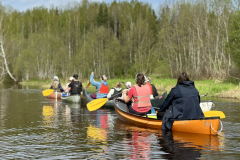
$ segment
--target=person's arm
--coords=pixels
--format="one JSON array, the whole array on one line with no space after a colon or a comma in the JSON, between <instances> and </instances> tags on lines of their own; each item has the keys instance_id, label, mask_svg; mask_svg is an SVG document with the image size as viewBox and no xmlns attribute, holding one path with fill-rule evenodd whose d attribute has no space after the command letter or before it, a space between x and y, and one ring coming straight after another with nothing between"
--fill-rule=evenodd
<instances>
[{"instance_id":1,"label":"person's arm","mask_svg":"<svg viewBox=\"0 0 240 160\"><path fill-rule=\"evenodd\" d=\"M153 97L155 97L159 95L156 88L153 84L151 84L153 92Z\"/></svg>"},{"instance_id":2,"label":"person's arm","mask_svg":"<svg viewBox=\"0 0 240 160\"><path fill-rule=\"evenodd\" d=\"M107 98L111 98L112 94L113 96L114 90L115 89L111 89L108 94L107 97Z\"/></svg>"},{"instance_id":3,"label":"person's arm","mask_svg":"<svg viewBox=\"0 0 240 160\"><path fill-rule=\"evenodd\" d=\"M175 94L174 87L170 92L165 100L159 110L159 112L163 112L167 110L165 109L169 109L167 108L171 105L175 95L174 92Z\"/></svg>"},{"instance_id":4,"label":"person's arm","mask_svg":"<svg viewBox=\"0 0 240 160\"><path fill-rule=\"evenodd\" d=\"M132 87L129 91L126 89L123 90L123 99L126 103L130 102L131 99L133 95L133 92Z\"/></svg>"},{"instance_id":5,"label":"person's arm","mask_svg":"<svg viewBox=\"0 0 240 160\"><path fill-rule=\"evenodd\" d=\"M64 90L61 85L61 82L59 80L59 85L58 86L61 92L65 91Z\"/></svg>"},{"instance_id":6,"label":"person's arm","mask_svg":"<svg viewBox=\"0 0 240 160\"><path fill-rule=\"evenodd\" d=\"M92 85L96 86L101 82L96 82L93 80L94 76L94 73L92 73L90 77L90 82Z\"/></svg>"},{"instance_id":7,"label":"person's arm","mask_svg":"<svg viewBox=\"0 0 240 160\"><path fill-rule=\"evenodd\" d=\"M80 88L81 86L80 92L81 92L83 87L81 81L80 84Z\"/></svg>"}]
</instances>

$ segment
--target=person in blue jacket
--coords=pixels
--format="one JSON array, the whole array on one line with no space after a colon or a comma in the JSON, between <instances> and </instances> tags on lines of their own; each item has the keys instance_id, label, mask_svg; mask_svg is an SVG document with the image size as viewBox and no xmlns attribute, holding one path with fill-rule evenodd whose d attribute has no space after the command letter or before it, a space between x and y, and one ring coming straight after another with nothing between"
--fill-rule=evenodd
<instances>
[{"instance_id":1,"label":"person in blue jacket","mask_svg":"<svg viewBox=\"0 0 240 160\"><path fill-rule=\"evenodd\" d=\"M107 81L107 77L104 75L103 74L100 78L100 82L95 82L94 79L94 72L92 72L90 78L90 83L94 86L96 87L96 94L91 94L91 97L95 99L98 98L106 98L108 94L109 90L108 82Z\"/></svg>"},{"instance_id":2,"label":"person in blue jacket","mask_svg":"<svg viewBox=\"0 0 240 160\"><path fill-rule=\"evenodd\" d=\"M177 85L173 88L171 90L169 94L158 111L158 118L162 118L159 116L162 112L166 112L165 113L162 120L162 129L165 130L171 130L174 120L178 119L182 120L193 119L204 117L204 115L200 107L200 98L198 90L196 89L193 81L191 81L186 73L181 73L183 74L180 74L177 81Z\"/></svg>"}]
</instances>

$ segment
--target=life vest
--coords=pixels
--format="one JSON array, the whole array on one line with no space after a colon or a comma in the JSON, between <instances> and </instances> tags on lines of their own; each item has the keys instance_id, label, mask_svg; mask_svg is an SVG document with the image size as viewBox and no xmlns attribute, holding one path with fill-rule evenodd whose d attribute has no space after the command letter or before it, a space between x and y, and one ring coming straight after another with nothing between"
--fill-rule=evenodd
<instances>
[{"instance_id":1,"label":"life vest","mask_svg":"<svg viewBox=\"0 0 240 160\"><path fill-rule=\"evenodd\" d=\"M82 89L81 86L81 82L77 81L74 81L73 84L74 84L72 88L71 89L71 95L76 94L80 94Z\"/></svg>"},{"instance_id":2,"label":"life vest","mask_svg":"<svg viewBox=\"0 0 240 160\"><path fill-rule=\"evenodd\" d=\"M148 82L147 83L150 88L151 92L152 96L153 94L152 85Z\"/></svg>"},{"instance_id":3,"label":"life vest","mask_svg":"<svg viewBox=\"0 0 240 160\"><path fill-rule=\"evenodd\" d=\"M113 100L114 98L121 97L123 95L119 93L123 92L122 91L122 89L118 91L114 88L111 89L114 89L114 93L112 95L110 99L109 97L109 100Z\"/></svg>"},{"instance_id":4,"label":"life vest","mask_svg":"<svg viewBox=\"0 0 240 160\"><path fill-rule=\"evenodd\" d=\"M149 86L147 84L143 85L140 87L137 85L132 86L135 87L137 95L138 96L133 96L132 99L133 103L132 101L132 106L135 103L138 105L138 108L149 107L151 106L150 98L151 94L151 90ZM138 102L135 102L134 99L135 98L139 99L138 100Z\"/></svg>"},{"instance_id":5,"label":"life vest","mask_svg":"<svg viewBox=\"0 0 240 160\"><path fill-rule=\"evenodd\" d=\"M52 82L52 89L56 90L59 89L59 81L55 80Z\"/></svg>"},{"instance_id":6,"label":"life vest","mask_svg":"<svg viewBox=\"0 0 240 160\"><path fill-rule=\"evenodd\" d=\"M103 83L101 83L101 87L100 88L99 93L108 94L109 90L108 84L106 87Z\"/></svg>"}]
</instances>

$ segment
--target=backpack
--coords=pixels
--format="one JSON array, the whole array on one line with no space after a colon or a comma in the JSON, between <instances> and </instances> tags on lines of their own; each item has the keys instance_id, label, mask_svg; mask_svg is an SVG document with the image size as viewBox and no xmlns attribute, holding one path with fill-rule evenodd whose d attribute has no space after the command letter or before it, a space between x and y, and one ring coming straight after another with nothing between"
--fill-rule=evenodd
<instances>
[{"instance_id":1,"label":"backpack","mask_svg":"<svg viewBox=\"0 0 240 160\"><path fill-rule=\"evenodd\" d=\"M52 85L53 89L58 89L59 82L57 81L53 81Z\"/></svg>"}]
</instances>

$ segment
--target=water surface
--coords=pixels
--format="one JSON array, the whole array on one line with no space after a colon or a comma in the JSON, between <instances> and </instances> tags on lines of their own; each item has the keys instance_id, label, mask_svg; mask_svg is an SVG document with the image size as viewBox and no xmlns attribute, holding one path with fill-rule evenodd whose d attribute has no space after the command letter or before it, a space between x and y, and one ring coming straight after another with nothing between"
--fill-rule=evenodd
<instances>
[{"instance_id":1,"label":"water surface","mask_svg":"<svg viewBox=\"0 0 240 160\"><path fill-rule=\"evenodd\" d=\"M215 99L211 97L204 97L204 100L213 100L215 105L214 110L220 110L225 113L226 118L222 120L224 128L222 134L215 136L177 132L163 132L160 130L144 127L140 127L129 124L118 119L114 109L102 108L93 112L89 112L85 106L80 104L64 103L60 101L48 100L42 96L42 89L36 86L29 87L27 86L14 85L12 86L0 86L0 155L1 159L240 159L240 147L239 143L240 139L240 122L239 113L240 101L236 100L220 99Z\"/></svg>"}]
</instances>

